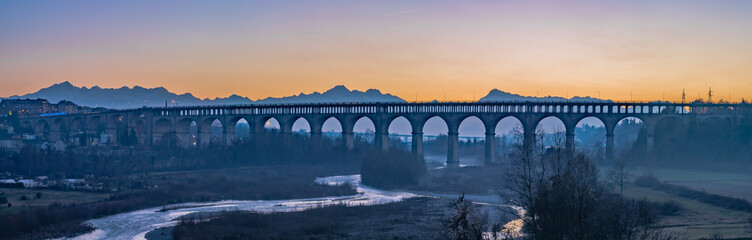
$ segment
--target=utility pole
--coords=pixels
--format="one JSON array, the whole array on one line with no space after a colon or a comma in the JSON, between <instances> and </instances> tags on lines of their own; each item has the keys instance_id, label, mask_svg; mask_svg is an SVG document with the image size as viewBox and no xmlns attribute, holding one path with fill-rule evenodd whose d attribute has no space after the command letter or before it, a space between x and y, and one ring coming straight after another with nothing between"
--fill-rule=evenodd
<instances>
[{"instance_id":1,"label":"utility pole","mask_svg":"<svg viewBox=\"0 0 752 240\"><path fill-rule=\"evenodd\" d=\"M685 103L686 95L685 89L683 89L682 92L682 104L683 104Z\"/></svg>"},{"instance_id":2,"label":"utility pole","mask_svg":"<svg viewBox=\"0 0 752 240\"><path fill-rule=\"evenodd\" d=\"M713 88L709 87L708 96L708 103L712 103L712 89Z\"/></svg>"}]
</instances>

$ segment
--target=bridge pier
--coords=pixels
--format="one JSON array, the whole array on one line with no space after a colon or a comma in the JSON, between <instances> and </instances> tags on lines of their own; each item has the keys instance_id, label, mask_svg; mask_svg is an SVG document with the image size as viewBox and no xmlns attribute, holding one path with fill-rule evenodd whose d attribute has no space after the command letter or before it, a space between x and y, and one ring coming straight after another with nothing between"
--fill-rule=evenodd
<instances>
[{"instance_id":1,"label":"bridge pier","mask_svg":"<svg viewBox=\"0 0 752 240\"><path fill-rule=\"evenodd\" d=\"M645 147L645 156L650 156L654 151L655 141L654 134L656 129L655 129L658 124L658 121L643 121L644 127L646 131Z\"/></svg>"},{"instance_id":2,"label":"bridge pier","mask_svg":"<svg viewBox=\"0 0 752 240\"><path fill-rule=\"evenodd\" d=\"M576 151L575 148L575 138L574 129L569 130L569 127L566 131L566 140L565 145L567 157L573 157Z\"/></svg>"},{"instance_id":3,"label":"bridge pier","mask_svg":"<svg viewBox=\"0 0 752 240\"><path fill-rule=\"evenodd\" d=\"M35 130L34 135L35 135L37 139L44 139L46 137L45 134L44 130L39 128L35 129L33 130Z\"/></svg>"},{"instance_id":4,"label":"bridge pier","mask_svg":"<svg viewBox=\"0 0 752 240\"><path fill-rule=\"evenodd\" d=\"M165 141L164 137L167 133L168 132L157 131L152 134L152 140L151 144L152 146L156 146L160 144L164 139Z\"/></svg>"},{"instance_id":5,"label":"bridge pier","mask_svg":"<svg viewBox=\"0 0 752 240\"><path fill-rule=\"evenodd\" d=\"M118 137L119 139L119 133L118 133L116 128L109 128L109 127L105 129L105 133L107 134L111 134L112 136L111 142L109 142L106 144L112 145L119 144Z\"/></svg>"},{"instance_id":6,"label":"bridge pier","mask_svg":"<svg viewBox=\"0 0 752 240\"><path fill-rule=\"evenodd\" d=\"M496 137L495 133L486 133L485 138L485 142L484 161L485 165L489 165L495 163L493 162L496 150Z\"/></svg>"},{"instance_id":7,"label":"bridge pier","mask_svg":"<svg viewBox=\"0 0 752 240\"><path fill-rule=\"evenodd\" d=\"M418 159L423 159L423 133L421 132L412 132L412 140L411 149L412 153L416 155Z\"/></svg>"},{"instance_id":8,"label":"bridge pier","mask_svg":"<svg viewBox=\"0 0 752 240\"><path fill-rule=\"evenodd\" d=\"M534 157L535 145L535 138L536 134L534 133L534 129L529 131L525 130L523 134L523 148L522 157L529 159L533 157Z\"/></svg>"},{"instance_id":9,"label":"bridge pier","mask_svg":"<svg viewBox=\"0 0 752 240\"><path fill-rule=\"evenodd\" d=\"M354 147L354 134L352 131L348 131L348 132L343 131L342 133L342 137L343 143L346 147L348 150L352 150Z\"/></svg>"},{"instance_id":10,"label":"bridge pier","mask_svg":"<svg viewBox=\"0 0 752 240\"><path fill-rule=\"evenodd\" d=\"M648 131L646 142L646 154L649 155L653 152L654 144L654 137L653 133L649 132Z\"/></svg>"},{"instance_id":11,"label":"bridge pier","mask_svg":"<svg viewBox=\"0 0 752 240\"><path fill-rule=\"evenodd\" d=\"M237 139L235 136L234 131L233 131L230 133L227 132L229 131L225 131L222 135L224 140L224 144L227 146L232 146L236 140Z\"/></svg>"},{"instance_id":12,"label":"bridge pier","mask_svg":"<svg viewBox=\"0 0 752 240\"><path fill-rule=\"evenodd\" d=\"M310 130L310 136L313 143L317 143L321 141L322 139L322 126L323 122L321 122L315 119L313 119L309 122Z\"/></svg>"},{"instance_id":13,"label":"bridge pier","mask_svg":"<svg viewBox=\"0 0 752 240\"><path fill-rule=\"evenodd\" d=\"M382 127L382 129L376 130L375 134L374 139L377 149L384 150L388 150L389 146L389 142L388 133L385 132Z\"/></svg>"},{"instance_id":14,"label":"bridge pier","mask_svg":"<svg viewBox=\"0 0 752 240\"><path fill-rule=\"evenodd\" d=\"M614 159L614 134L612 133L608 133L606 136L606 158L607 162L612 163L613 163Z\"/></svg>"},{"instance_id":15,"label":"bridge pier","mask_svg":"<svg viewBox=\"0 0 752 240\"><path fill-rule=\"evenodd\" d=\"M60 140L62 140L61 137L61 132L59 131L54 131L54 130L49 132L48 139L52 142L56 142Z\"/></svg>"},{"instance_id":16,"label":"bridge pier","mask_svg":"<svg viewBox=\"0 0 752 240\"><path fill-rule=\"evenodd\" d=\"M310 134L310 138L312 143L317 144L322 140L322 135L324 134L320 131L311 131Z\"/></svg>"},{"instance_id":17,"label":"bridge pier","mask_svg":"<svg viewBox=\"0 0 752 240\"><path fill-rule=\"evenodd\" d=\"M180 131L176 131L176 137L178 142L177 145L183 148L189 148L194 147L193 145L193 141L192 136L189 130L187 129L183 130L183 129L178 130Z\"/></svg>"},{"instance_id":18,"label":"bridge pier","mask_svg":"<svg viewBox=\"0 0 752 240\"><path fill-rule=\"evenodd\" d=\"M144 136L144 140L143 145L153 146L153 124L147 124L146 128L146 132Z\"/></svg>"},{"instance_id":19,"label":"bridge pier","mask_svg":"<svg viewBox=\"0 0 752 240\"><path fill-rule=\"evenodd\" d=\"M458 132L449 132L448 135L448 139L447 160L447 167L459 167L459 147Z\"/></svg>"},{"instance_id":20,"label":"bridge pier","mask_svg":"<svg viewBox=\"0 0 752 240\"><path fill-rule=\"evenodd\" d=\"M211 131L210 127L207 127L203 126L198 128L198 145L202 146L203 147L209 146L211 142Z\"/></svg>"}]
</instances>

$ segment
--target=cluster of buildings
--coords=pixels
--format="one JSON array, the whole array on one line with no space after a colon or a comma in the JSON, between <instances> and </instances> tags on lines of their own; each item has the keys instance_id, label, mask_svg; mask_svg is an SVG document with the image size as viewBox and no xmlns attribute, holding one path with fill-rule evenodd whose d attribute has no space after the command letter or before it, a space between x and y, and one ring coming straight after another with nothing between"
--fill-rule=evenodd
<instances>
[{"instance_id":1,"label":"cluster of buildings","mask_svg":"<svg viewBox=\"0 0 752 240\"><path fill-rule=\"evenodd\" d=\"M66 114L72 114L90 112L95 111L92 108L79 106L71 101L63 100L56 103L51 103L46 99L36 98L38 99L30 99L3 99L0 102L0 116L4 117L11 116L30 116L55 113Z\"/></svg>"},{"instance_id":2,"label":"cluster of buildings","mask_svg":"<svg viewBox=\"0 0 752 240\"><path fill-rule=\"evenodd\" d=\"M63 179L53 180L45 176L37 176L36 178L30 179L19 178L15 179L11 178L4 179L0 179L0 185L7 187L32 188L51 188L69 190L101 191L105 190L102 184L100 183L93 184L88 182L84 179Z\"/></svg>"},{"instance_id":3,"label":"cluster of buildings","mask_svg":"<svg viewBox=\"0 0 752 240\"><path fill-rule=\"evenodd\" d=\"M52 104L48 100L39 98L33 99L28 98L24 99L0 99L0 149L15 151L20 150L24 145L24 141L33 140L37 139L35 133L27 129L23 126L19 125L18 121L8 120L20 117L52 115L74 114L91 112L103 110L80 106L70 101L64 100ZM44 149L63 149L66 147L61 143L45 143L40 146Z\"/></svg>"}]
</instances>

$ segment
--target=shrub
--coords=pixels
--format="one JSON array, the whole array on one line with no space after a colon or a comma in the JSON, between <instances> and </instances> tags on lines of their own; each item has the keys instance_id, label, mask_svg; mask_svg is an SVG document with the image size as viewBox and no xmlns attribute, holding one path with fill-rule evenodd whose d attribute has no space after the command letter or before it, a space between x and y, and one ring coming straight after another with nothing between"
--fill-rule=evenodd
<instances>
[{"instance_id":1,"label":"shrub","mask_svg":"<svg viewBox=\"0 0 752 240\"><path fill-rule=\"evenodd\" d=\"M660 182L655 176L651 175L645 175L638 177L634 182L635 186L651 188L653 187L661 184Z\"/></svg>"},{"instance_id":2,"label":"shrub","mask_svg":"<svg viewBox=\"0 0 752 240\"><path fill-rule=\"evenodd\" d=\"M24 188L23 183L0 183L0 188Z\"/></svg>"},{"instance_id":3,"label":"shrub","mask_svg":"<svg viewBox=\"0 0 752 240\"><path fill-rule=\"evenodd\" d=\"M364 154L361 166L361 175L363 183L369 185L379 187L397 187L417 184L426 171L424 162L413 154L402 150L394 149L387 151L375 151L369 154Z\"/></svg>"},{"instance_id":4,"label":"shrub","mask_svg":"<svg viewBox=\"0 0 752 240\"><path fill-rule=\"evenodd\" d=\"M465 200L465 197L463 193L457 200L450 203L449 206L453 210L453 214L443 223L446 230L447 239L462 240L479 240L483 239L483 233L487 226L487 216L479 214L476 208L474 207L472 202Z\"/></svg>"},{"instance_id":5,"label":"shrub","mask_svg":"<svg viewBox=\"0 0 752 240\"><path fill-rule=\"evenodd\" d=\"M659 214L666 216L673 216L677 215L679 211L683 208L681 204L677 202L672 200L667 202L661 203L651 202L651 207L656 210Z\"/></svg>"}]
</instances>

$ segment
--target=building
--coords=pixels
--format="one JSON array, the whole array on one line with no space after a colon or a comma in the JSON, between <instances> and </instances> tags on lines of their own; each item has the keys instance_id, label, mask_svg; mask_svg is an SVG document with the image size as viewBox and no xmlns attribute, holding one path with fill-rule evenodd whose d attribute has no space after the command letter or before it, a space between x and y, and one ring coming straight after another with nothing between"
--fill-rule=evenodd
<instances>
[{"instance_id":1,"label":"building","mask_svg":"<svg viewBox=\"0 0 752 240\"><path fill-rule=\"evenodd\" d=\"M45 99L30 99L3 99L0 103L0 112L2 116L12 116L14 115L19 116L38 115L36 114L48 113L53 111L53 106Z\"/></svg>"},{"instance_id":2,"label":"building","mask_svg":"<svg viewBox=\"0 0 752 240\"><path fill-rule=\"evenodd\" d=\"M70 101L65 100L61 100L61 101L57 103L55 108L56 108L55 112L65 113L70 114L74 114L79 112L80 107L76 104Z\"/></svg>"}]
</instances>

